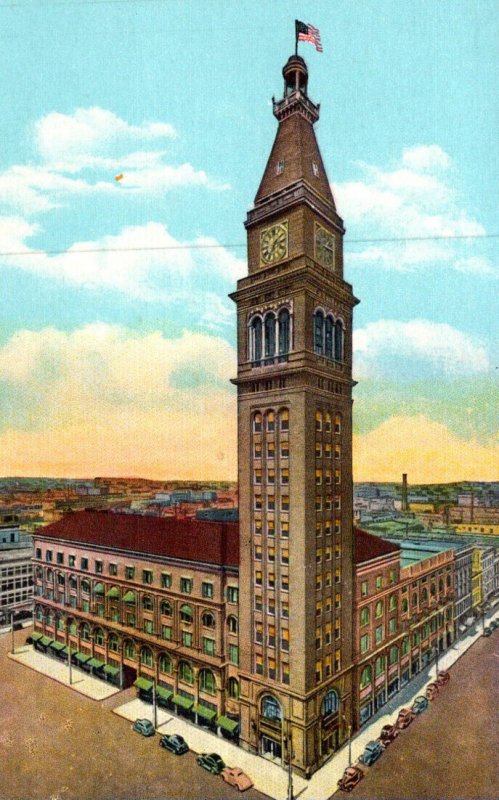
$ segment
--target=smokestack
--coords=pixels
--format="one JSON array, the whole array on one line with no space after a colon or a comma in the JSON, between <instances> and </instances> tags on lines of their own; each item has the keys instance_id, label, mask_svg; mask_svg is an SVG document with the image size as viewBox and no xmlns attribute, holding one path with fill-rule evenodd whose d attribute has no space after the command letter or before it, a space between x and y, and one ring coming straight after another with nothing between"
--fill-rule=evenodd
<instances>
[{"instance_id":1,"label":"smokestack","mask_svg":"<svg viewBox=\"0 0 499 800\"><path fill-rule=\"evenodd\" d=\"M408 511L408 496L407 479L407 475L405 472L402 476L402 498L401 509L404 513Z\"/></svg>"}]
</instances>

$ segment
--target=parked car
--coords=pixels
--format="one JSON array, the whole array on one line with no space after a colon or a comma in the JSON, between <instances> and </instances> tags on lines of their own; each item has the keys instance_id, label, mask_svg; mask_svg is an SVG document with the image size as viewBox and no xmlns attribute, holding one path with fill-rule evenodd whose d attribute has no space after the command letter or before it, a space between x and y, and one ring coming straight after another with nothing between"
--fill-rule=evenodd
<instances>
[{"instance_id":1,"label":"parked car","mask_svg":"<svg viewBox=\"0 0 499 800\"><path fill-rule=\"evenodd\" d=\"M155 733L155 729L153 723L147 719L137 719L133 725L133 730L145 736L153 736Z\"/></svg>"},{"instance_id":2,"label":"parked car","mask_svg":"<svg viewBox=\"0 0 499 800\"><path fill-rule=\"evenodd\" d=\"M383 753L383 746L379 740L371 740L365 747L364 753L360 757L359 761L367 766L371 766Z\"/></svg>"},{"instance_id":3,"label":"parked car","mask_svg":"<svg viewBox=\"0 0 499 800\"><path fill-rule=\"evenodd\" d=\"M406 708L402 708L399 712L398 717L396 722L396 726L400 729L405 729L413 720L415 716L411 709Z\"/></svg>"},{"instance_id":4,"label":"parked car","mask_svg":"<svg viewBox=\"0 0 499 800\"><path fill-rule=\"evenodd\" d=\"M492 630L494 630L499 627L499 619L495 619L491 621L490 626Z\"/></svg>"},{"instance_id":5,"label":"parked car","mask_svg":"<svg viewBox=\"0 0 499 800\"><path fill-rule=\"evenodd\" d=\"M379 738L381 742L385 747L393 741L400 733L400 729L395 725L387 724L381 730Z\"/></svg>"},{"instance_id":6,"label":"parked car","mask_svg":"<svg viewBox=\"0 0 499 800\"><path fill-rule=\"evenodd\" d=\"M434 682L430 683L426 689L425 694L427 699L432 701L433 700L437 697L439 690L438 684Z\"/></svg>"},{"instance_id":7,"label":"parked car","mask_svg":"<svg viewBox=\"0 0 499 800\"><path fill-rule=\"evenodd\" d=\"M342 777L338 782L338 786L341 790L349 792L357 785L364 776L363 770L356 766L346 768Z\"/></svg>"},{"instance_id":8,"label":"parked car","mask_svg":"<svg viewBox=\"0 0 499 800\"><path fill-rule=\"evenodd\" d=\"M446 684L450 681L450 674L447 670L443 670L438 673L438 675L437 682L439 686L442 686Z\"/></svg>"},{"instance_id":9,"label":"parked car","mask_svg":"<svg viewBox=\"0 0 499 800\"><path fill-rule=\"evenodd\" d=\"M159 742L160 746L178 755L188 752L189 748L185 740L182 736L175 734L171 734L169 735L165 735L161 737Z\"/></svg>"},{"instance_id":10,"label":"parked car","mask_svg":"<svg viewBox=\"0 0 499 800\"><path fill-rule=\"evenodd\" d=\"M230 767L225 767L221 773L223 780L230 785L235 787L241 792L253 787L253 783L249 777L238 767L228 768Z\"/></svg>"},{"instance_id":11,"label":"parked car","mask_svg":"<svg viewBox=\"0 0 499 800\"><path fill-rule=\"evenodd\" d=\"M196 759L197 763L205 769L210 772L217 775L220 774L225 767L225 764L219 755L212 753L210 754L200 754Z\"/></svg>"},{"instance_id":12,"label":"parked car","mask_svg":"<svg viewBox=\"0 0 499 800\"><path fill-rule=\"evenodd\" d=\"M481 634L485 637L487 637L491 636L492 632L493 632L491 627L490 626L486 626L483 631L483 634Z\"/></svg>"},{"instance_id":13,"label":"parked car","mask_svg":"<svg viewBox=\"0 0 499 800\"><path fill-rule=\"evenodd\" d=\"M414 701L411 709L416 715L421 713L427 709L429 704L428 699L423 696L417 696Z\"/></svg>"}]
</instances>

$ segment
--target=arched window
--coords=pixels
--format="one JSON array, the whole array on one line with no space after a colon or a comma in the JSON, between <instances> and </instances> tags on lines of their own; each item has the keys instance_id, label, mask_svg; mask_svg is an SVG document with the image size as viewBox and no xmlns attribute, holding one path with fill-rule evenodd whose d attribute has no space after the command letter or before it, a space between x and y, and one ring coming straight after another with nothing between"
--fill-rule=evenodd
<instances>
[{"instance_id":1,"label":"arched window","mask_svg":"<svg viewBox=\"0 0 499 800\"><path fill-rule=\"evenodd\" d=\"M65 623L63 617L57 615L56 620L56 626L57 630L61 631L65 630Z\"/></svg>"},{"instance_id":2,"label":"arched window","mask_svg":"<svg viewBox=\"0 0 499 800\"><path fill-rule=\"evenodd\" d=\"M161 615L168 616L172 616L172 608L171 604L167 601L162 601L160 607L160 611Z\"/></svg>"},{"instance_id":3,"label":"arched window","mask_svg":"<svg viewBox=\"0 0 499 800\"><path fill-rule=\"evenodd\" d=\"M331 422L331 415L329 412L325 412L324 423L325 431L329 433L330 432L332 427Z\"/></svg>"},{"instance_id":4,"label":"arched window","mask_svg":"<svg viewBox=\"0 0 499 800\"><path fill-rule=\"evenodd\" d=\"M125 658L131 660L135 660L135 646L132 640L126 639L124 645L124 652Z\"/></svg>"},{"instance_id":5,"label":"arched window","mask_svg":"<svg viewBox=\"0 0 499 800\"><path fill-rule=\"evenodd\" d=\"M436 593L436 587L435 583L432 583L430 588L430 592L433 597Z\"/></svg>"},{"instance_id":6,"label":"arched window","mask_svg":"<svg viewBox=\"0 0 499 800\"><path fill-rule=\"evenodd\" d=\"M89 581L85 579L82 579L81 582L80 586L81 590L82 593L89 594L91 589L91 586Z\"/></svg>"},{"instance_id":7,"label":"arched window","mask_svg":"<svg viewBox=\"0 0 499 800\"><path fill-rule=\"evenodd\" d=\"M239 699L239 683L236 678L231 677L228 681L228 694L230 698L235 699Z\"/></svg>"},{"instance_id":8,"label":"arched window","mask_svg":"<svg viewBox=\"0 0 499 800\"><path fill-rule=\"evenodd\" d=\"M259 411L254 414L253 421L253 431L256 433L260 433L262 430L262 415Z\"/></svg>"},{"instance_id":9,"label":"arched window","mask_svg":"<svg viewBox=\"0 0 499 800\"><path fill-rule=\"evenodd\" d=\"M272 313L266 315L264 323L265 343L265 358L270 359L274 357L275 353L275 344L276 346L275 337L275 315Z\"/></svg>"},{"instance_id":10,"label":"arched window","mask_svg":"<svg viewBox=\"0 0 499 800\"><path fill-rule=\"evenodd\" d=\"M140 660L142 665L149 667L153 667L153 654L150 648L146 647L142 647L140 654Z\"/></svg>"},{"instance_id":11,"label":"arched window","mask_svg":"<svg viewBox=\"0 0 499 800\"><path fill-rule=\"evenodd\" d=\"M199 687L201 691L214 695L216 692L216 682L214 673L208 669L201 669L199 676Z\"/></svg>"},{"instance_id":12,"label":"arched window","mask_svg":"<svg viewBox=\"0 0 499 800\"><path fill-rule=\"evenodd\" d=\"M360 616L360 625L363 626L368 624L369 623L370 613L369 608L365 607L361 609Z\"/></svg>"},{"instance_id":13,"label":"arched window","mask_svg":"<svg viewBox=\"0 0 499 800\"><path fill-rule=\"evenodd\" d=\"M103 646L104 644L104 633L102 629L103 628L97 627L94 631L94 640L96 645Z\"/></svg>"},{"instance_id":14,"label":"arched window","mask_svg":"<svg viewBox=\"0 0 499 800\"><path fill-rule=\"evenodd\" d=\"M325 354L327 358L333 359L334 353L334 337L333 333L334 329L334 321L332 316L328 315L325 320Z\"/></svg>"},{"instance_id":15,"label":"arched window","mask_svg":"<svg viewBox=\"0 0 499 800\"><path fill-rule=\"evenodd\" d=\"M184 622L188 623L192 623L193 615L192 607L187 604L183 604L180 608L180 619Z\"/></svg>"},{"instance_id":16,"label":"arched window","mask_svg":"<svg viewBox=\"0 0 499 800\"><path fill-rule=\"evenodd\" d=\"M282 720L282 710L280 704L276 698L271 695L265 695L261 701L261 715L263 718L277 722Z\"/></svg>"},{"instance_id":17,"label":"arched window","mask_svg":"<svg viewBox=\"0 0 499 800\"><path fill-rule=\"evenodd\" d=\"M425 586L422 590L422 592L421 596L422 602L426 602L428 598L428 592Z\"/></svg>"},{"instance_id":18,"label":"arched window","mask_svg":"<svg viewBox=\"0 0 499 800\"><path fill-rule=\"evenodd\" d=\"M68 626L69 632L71 636L76 636L77 634L77 624L75 620L73 619L69 619L68 622Z\"/></svg>"},{"instance_id":19,"label":"arched window","mask_svg":"<svg viewBox=\"0 0 499 800\"><path fill-rule=\"evenodd\" d=\"M211 628L215 628L216 623L214 615L210 612L205 612L202 616L202 622L203 626Z\"/></svg>"},{"instance_id":20,"label":"arched window","mask_svg":"<svg viewBox=\"0 0 499 800\"><path fill-rule=\"evenodd\" d=\"M43 611L43 609L39 606L37 606L35 612L35 616L37 621L43 621L44 616Z\"/></svg>"},{"instance_id":21,"label":"arched window","mask_svg":"<svg viewBox=\"0 0 499 800\"><path fill-rule=\"evenodd\" d=\"M275 415L273 411L269 411L266 415L266 428L268 432L273 432L275 429Z\"/></svg>"},{"instance_id":22,"label":"arched window","mask_svg":"<svg viewBox=\"0 0 499 800\"><path fill-rule=\"evenodd\" d=\"M316 431L322 431L322 426L323 420L321 411L317 410L315 416L315 425Z\"/></svg>"},{"instance_id":23,"label":"arched window","mask_svg":"<svg viewBox=\"0 0 499 800\"><path fill-rule=\"evenodd\" d=\"M54 617L53 613L49 610L47 613L46 618L46 623L48 626L52 626L53 625Z\"/></svg>"},{"instance_id":24,"label":"arched window","mask_svg":"<svg viewBox=\"0 0 499 800\"><path fill-rule=\"evenodd\" d=\"M231 615L227 619L227 625L230 633L237 633L238 631L238 621L237 617Z\"/></svg>"},{"instance_id":25,"label":"arched window","mask_svg":"<svg viewBox=\"0 0 499 800\"><path fill-rule=\"evenodd\" d=\"M69 579L69 584L70 588L76 590L77 588L77 581L76 577L72 576L70 576Z\"/></svg>"},{"instance_id":26,"label":"arched window","mask_svg":"<svg viewBox=\"0 0 499 800\"><path fill-rule=\"evenodd\" d=\"M344 336L343 329L343 325L341 321L337 319L335 326L334 346L335 354L335 359L338 361L343 361Z\"/></svg>"},{"instance_id":27,"label":"arched window","mask_svg":"<svg viewBox=\"0 0 499 800\"><path fill-rule=\"evenodd\" d=\"M151 596L147 595L144 595L142 602L143 608L146 611L152 611L154 607L154 602Z\"/></svg>"},{"instance_id":28,"label":"arched window","mask_svg":"<svg viewBox=\"0 0 499 800\"><path fill-rule=\"evenodd\" d=\"M278 332L279 337L278 346L278 351L279 355L284 355L288 353L290 349L290 315L288 309L283 309L279 312L278 319Z\"/></svg>"},{"instance_id":29,"label":"arched window","mask_svg":"<svg viewBox=\"0 0 499 800\"><path fill-rule=\"evenodd\" d=\"M250 360L256 362L260 362L262 358L262 321L260 317L254 317L251 323L250 330Z\"/></svg>"},{"instance_id":30,"label":"arched window","mask_svg":"<svg viewBox=\"0 0 499 800\"><path fill-rule=\"evenodd\" d=\"M113 633L111 633L108 640L109 650L113 651L114 652L118 652L119 648L119 639L117 635Z\"/></svg>"},{"instance_id":31,"label":"arched window","mask_svg":"<svg viewBox=\"0 0 499 800\"><path fill-rule=\"evenodd\" d=\"M444 583L443 578L440 578L439 581L439 592L443 592L444 590Z\"/></svg>"},{"instance_id":32,"label":"arched window","mask_svg":"<svg viewBox=\"0 0 499 800\"><path fill-rule=\"evenodd\" d=\"M334 433L336 434L340 434L341 432L341 422L342 422L340 413L335 415L334 428Z\"/></svg>"},{"instance_id":33,"label":"arched window","mask_svg":"<svg viewBox=\"0 0 499 800\"><path fill-rule=\"evenodd\" d=\"M53 572L54 571L50 568L49 567L46 571L46 578L47 582L53 582L53 576L54 578Z\"/></svg>"},{"instance_id":34,"label":"arched window","mask_svg":"<svg viewBox=\"0 0 499 800\"><path fill-rule=\"evenodd\" d=\"M393 611L397 609L397 596L394 594L390 596L389 603L389 611Z\"/></svg>"},{"instance_id":35,"label":"arched window","mask_svg":"<svg viewBox=\"0 0 499 800\"><path fill-rule=\"evenodd\" d=\"M322 705L322 715L324 717L337 712L339 708L339 699L337 691L333 689L328 691L323 700Z\"/></svg>"},{"instance_id":36,"label":"arched window","mask_svg":"<svg viewBox=\"0 0 499 800\"><path fill-rule=\"evenodd\" d=\"M375 666L375 676L378 677L385 672L385 660L384 656L380 656L376 659Z\"/></svg>"},{"instance_id":37,"label":"arched window","mask_svg":"<svg viewBox=\"0 0 499 800\"><path fill-rule=\"evenodd\" d=\"M173 663L171 657L165 653L161 653L159 656L158 665L160 673L168 674L172 674L173 668Z\"/></svg>"},{"instance_id":38,"label":"arched window","mask_svg":"<svg viewBox=\"0 0 499 800\"><path fill-rule=\"evenodd\" d=\"M366 688L372 681L372 670L371 666L367 665L362 671L360 681L360 689Z\"/></svg>"},{"instance_id":39,"label":"arched window","mask_svg":"<svg viewBox=\"0 0 499 800\"><path fill-rule=\"evenodd\" d=\"M407 613L408 609L408 601L405 597L402 601L402 613Z\"/></svg>"},{"instance_id":40,"label":"arched window","mask_svg":"<svg viewBox=\"0 0 499 800\"><path fill-rule=\"evenodd\" d=\"M375 611L375 616L378 618L382 616L383 614L383 602L379 600L376 604Z\"/></svg>"},{"instance_id":41,"label":"arched window","mask_svg":"<svg viewBox=\"0 0 499 800\"><path fill-rule=\"evenodd\" d=\"M392 665L397 663L398 661L399 655L398 646L394 646L390 648L389 657L389 664Z\"/></svg>"},{"instance_id":42,"label":"arched window","mask_svg":"<svg viewBox=\"0 0 499 800\"><path fill-rule=\"evenodd\" d=\"M288 431L289 429L289 410L287 409L282 409L279 414L280 423L280 427L281 431Z\"/></svg>"},{"instance_id":43,"label":"arched window","mask_svg":"<svg viewBox=\"0 0 499 800\"><path fill-rule=\"evenodd\" d=\"M324 353L324 315L321 310L317 310L314 315L314 351L322 356Z\"/></svg>"},{"instance_id":44,"label":"arched window","mask_svg":"<svg viewBox=\"0 0 499 800\"><path fill-rule=\"evenodd\" d=\"M88 624L84 622L81 626L80 631L80 635L82 640L85 641L90 641L90 628Z\"/></svg>"},{"instance_id":45,"label":"arched window","mask_svg":"<svg viewBox=\"0 0 499 800\"><path fill-rule=\"evenodd\" d=\"M185 683L192 685L194 680L194 675L193 670L191 666L188 662L184 661L180 661L179 666L179 680Z\"/></svg>"},{"instance_id":46,"label":"arched window","mask_svg":"<svg viewBox=\"0 0 499 800\"><path fill-rule=\"evenodd\" d=\"M418 597L417 593L413 593L412 598L412 606L415 607L417 606L418 602Z\"/></svg>"}]
</instances>

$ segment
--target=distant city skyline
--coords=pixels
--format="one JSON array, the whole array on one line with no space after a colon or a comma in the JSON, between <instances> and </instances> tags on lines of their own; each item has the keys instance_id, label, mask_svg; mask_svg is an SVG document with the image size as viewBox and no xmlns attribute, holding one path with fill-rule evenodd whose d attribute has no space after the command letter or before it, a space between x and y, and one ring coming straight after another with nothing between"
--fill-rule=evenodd
<instances>
[{"instance_id":1,"label":"distant city skyline","mask_svg":"<svg viewBox=\"0 0 499 800\"><path fill-rule=\"evenodd\" d=\"M298 49L309 65L309 97L322 105L317 135L338 208L346 223L345 274L361 301L354 315L354 480L397 483L405 471L413 484L497 479L499 459L494 348L498 338L496 189L499 177L494 120L495 1L443 0L438 4L391 0L345 6L336 0L309 5L298 2L216 4L216 13L198 0L177 4L154 2L51 5L40 0L0 9L3 27L11 32L4 42L2 149L0 156L0 267L3 307L0 325L0 475L72 477L136 475L158 480L237 480L235 373L235 310L227 295L246 271L244 218L254 198L275 131L270 96L282 94L281 67L294 48L294 17L320 27L324 53L302 42Z\"/></svg>"}]
</instances>

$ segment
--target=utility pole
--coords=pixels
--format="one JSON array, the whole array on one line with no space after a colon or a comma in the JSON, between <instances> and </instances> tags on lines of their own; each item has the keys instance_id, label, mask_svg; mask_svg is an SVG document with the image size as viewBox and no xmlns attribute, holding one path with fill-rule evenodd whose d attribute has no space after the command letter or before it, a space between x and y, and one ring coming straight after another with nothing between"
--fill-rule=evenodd
<instances>
[{"instance_id":1,"label":"utility pole","mask_svg":"<svg viewBox=\"0 0 499 800\"><path fill-rule=\"evenodd\" d=\"M15 652L14 631L14 609L12 609L11 616L11 653L14 654Z\"/></svg>"},{"instance_id":2,"label":"utility pole","mask_svg":"<svg viewBox=\"0 0 499 800\"><path fill-rule=\"evenodd\" d=\"M68 647L68 656L69 676L69 684L71 687L72 683L72 662L71 660L72 656L71 647L71 643L69 640Z\"/></svg>"},{"instance_id":3,"label":"utility pole","mask_svg":"<svg viewBox=\"0 0 499 800\"><path fill-rule=\"evenodd\" d=\"M352 726L350 723L348 726L348 766L351 767L352 765L352 761L351 740Z\"/></svg>"},{"instance_id":4,"label":"utility pole","mask_svg":"<svg viewBox=\"0 0 499 800\"><path fill-rule=\"evenodd\" d=\"M156 692L156 687L154 681L153 684L153 721L154 727L156 730L157 726L157 713Z\"/></svg>"},{"instance_id":5,"label":"utility pole","mask_svg":"<svg viewBox=\"0 0 499 800\"><path fill-rule=\"evenodd\" d=\"M292 749L292 745L291 724L288 719L288 735L287 739L288 755L288 789L287 800L294 800L293 786L292 763L293 754Z\"/></svg>"}]
</instances>

